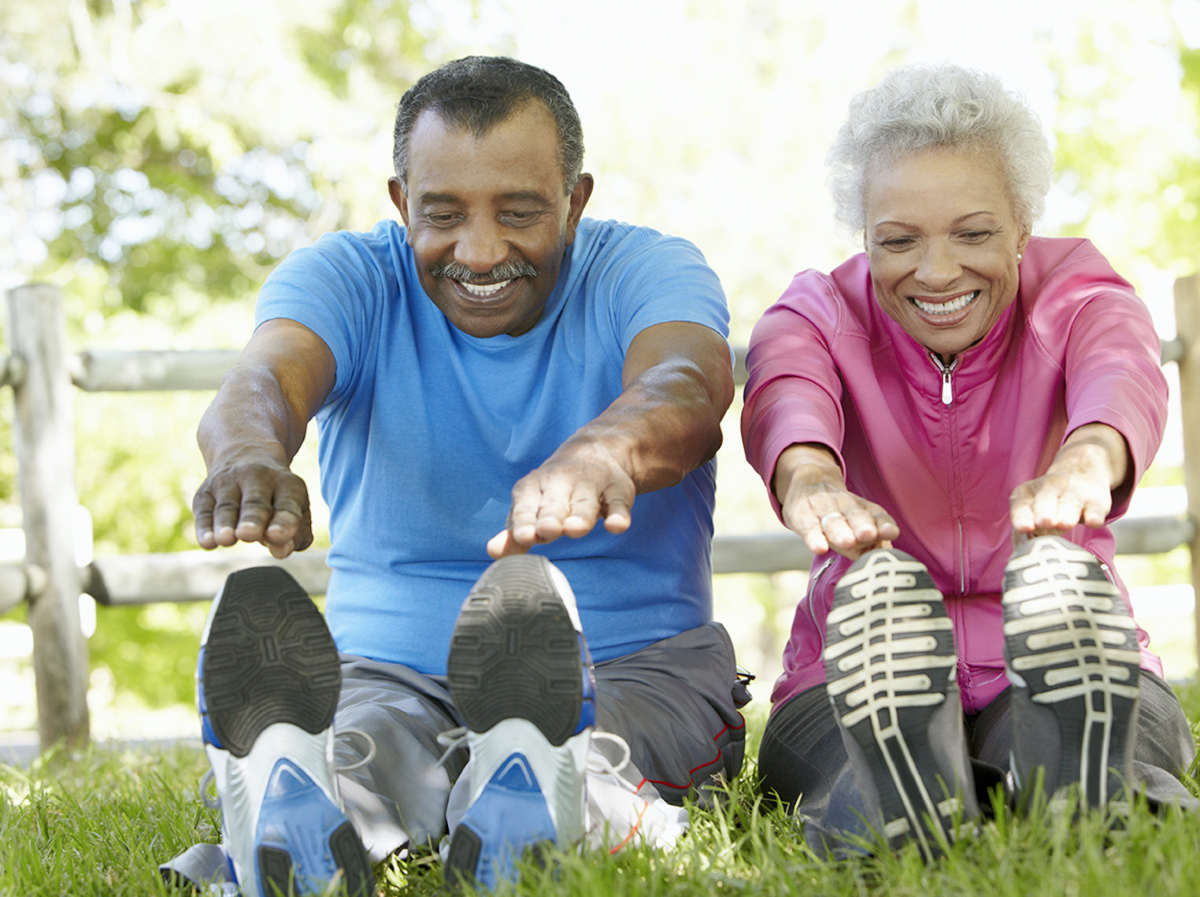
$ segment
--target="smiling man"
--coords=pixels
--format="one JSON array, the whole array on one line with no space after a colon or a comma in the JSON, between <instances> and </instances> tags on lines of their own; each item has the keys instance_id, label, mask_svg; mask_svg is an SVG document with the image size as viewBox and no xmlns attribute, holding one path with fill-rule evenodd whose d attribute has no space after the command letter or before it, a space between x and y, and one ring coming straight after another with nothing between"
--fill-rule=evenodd
<instances>
[{"instance_id":1,"label":"smiling man","mask_svg":"<svg viewBox=\"0 0 1200 897\"><path fill-rule=\"evenodd\" d=\"M279 559L312 543L307 486L289 468L311 418L320 424L321 489L332 514L326 618L281 569L257 568L232 575L213 606L198 667L199 703L223 815L223 848L195 848L164 869L196 882L231 868L245 893L269 893L272 885L318 891L337 875L365 893L373 863L396 851L441 841L449 875L488 887L515 876L514 863L526 849L642 838L669 845L686 824L683 797L705 801L710 780L738 773L744 752L740 706L748 699L726 631L711 619L711 546L715 455L733 390L724 298L717 278L693 244L643 228L582 218L594 181L582 171L583 141L578 116L562 84L540 69L503 57L457 60L421 79L401 100L395 126L395 174L387 185L404 225L386 220L367 233L335 232L289 257L269 278L258 299L256 331L200 424L199 440L209 473L193 500L198 540L205 548L260 541Z\"/></svg>"}]
</instances>

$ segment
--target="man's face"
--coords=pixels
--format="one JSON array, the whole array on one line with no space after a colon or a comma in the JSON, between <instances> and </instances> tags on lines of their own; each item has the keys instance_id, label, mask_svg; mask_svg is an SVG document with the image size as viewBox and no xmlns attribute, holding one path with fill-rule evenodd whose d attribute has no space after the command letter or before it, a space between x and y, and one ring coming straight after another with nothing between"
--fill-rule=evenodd
<instances>
[{"instance_id":1,"label":"man's face","mask_svg":"<svg viewBox=\"0 0 1200 897\"><path fill-rule=\"evenodd\" d=\"M586 174L572 193L566 196L555 121L543 103L531 100L479 138L468 130L448 126L435 111L425 111L417 119L410 136L406 190L393 178L389 183L391 195L407 227L407 243L412 247L422 287L439 310L459 329L474 337L519 336L535 326L555 285L566 247L572 243L593 182Z\"/></svg>"}]
</instances>

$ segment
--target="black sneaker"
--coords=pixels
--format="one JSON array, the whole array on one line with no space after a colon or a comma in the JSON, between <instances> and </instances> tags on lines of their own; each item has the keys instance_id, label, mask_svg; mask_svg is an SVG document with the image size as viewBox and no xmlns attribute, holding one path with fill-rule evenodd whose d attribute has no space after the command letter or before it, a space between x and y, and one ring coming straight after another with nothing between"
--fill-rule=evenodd
<instances>
[{"instance_id":1,"label":"black sneaker","mask_svg":"<svg viewBox=\"0 0 1200 897\"><path fill-rule=\"evenodd\" d=\"M1058 536L1043 536L1021 544L1006 567L1003 596L1006 671L1012 684L1012 716L1014 732L1014 772L1020 788L1029 789L1040 770L1046 795L1077 783L1083 805L1097 807L1121 798L1131 774L1137 712L1140 655L1135 624L1117 589L1093 554Z\"/></svg>"},{"instance_id":2,"label":"black sneaker","mask_svg":"<svg viewBox=\"0 0 1200 897\"><path fill-rule=\"evenodd\" d=\"M293 578L279 567L258 567L232 573L212 605L203 636L197 670L197 693L204 740L222 810L222 841L243 897L269 897L273 894L317 895L344 886L347 895L371 895L374 886L371 867L358 834L344 814L332 761L333 721L342 682L337 651L321 613Z\"/></svg>"},{"instance_id":3,"label":"black sneaker","mask_svg":"<svg viewBox=\"0 0 1200 897\"><path fill-rule=\"evenodd\" d=\"M916 839L925 858L932 861L955 836L955 823L976 818L979 814L967 750L956 678L957 663L952 623L925 566L904 552L892 548L872 550L858 559L839 582L827 621L825 658L828 691L838 721L851 738L846 744L864 802L863 816L893 848Z\"/></svg>"}]
</instances>

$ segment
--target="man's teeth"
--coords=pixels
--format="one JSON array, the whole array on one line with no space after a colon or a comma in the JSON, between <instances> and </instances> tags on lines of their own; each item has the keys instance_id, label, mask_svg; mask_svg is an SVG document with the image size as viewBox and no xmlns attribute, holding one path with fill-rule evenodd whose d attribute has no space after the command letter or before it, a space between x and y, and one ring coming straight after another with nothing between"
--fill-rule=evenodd
<instances>
[{"instance_id":1,"label":"man's teeth","mask_svg":"<svg viewBox=\"0 0 1200 897\"><path fill-rule=\"evenodd\" d=\"M937 303L925 302L914 297L911 301L924 313L932 315L949 315L966 307L978 297L980 291L976 290L958 297L947 302Z\"/></svg>"},{"instance_id":2,"label":"man's teeth","mask_svg":"<svg viewBox=\"0 0 1200 897\"><path fill-rule=\"evenodd\" d=\"M463 288L473 295L483 298L490 296L496 293L512 282L511 279L491 284L476 284L459 281Z\"/></svg>"}]
</instances>

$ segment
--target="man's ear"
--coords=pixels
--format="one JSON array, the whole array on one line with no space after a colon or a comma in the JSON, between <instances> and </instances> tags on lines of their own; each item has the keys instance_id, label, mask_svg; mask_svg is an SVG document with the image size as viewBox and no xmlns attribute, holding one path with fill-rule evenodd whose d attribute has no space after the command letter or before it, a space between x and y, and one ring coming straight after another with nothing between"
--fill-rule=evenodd
<instances>
[{"instance_id":1,"label":"man's ear","mask_svg":"<svg viewBox=\"0 0 1200 897\"><path fill-rule=\"evenodd\" d=\"M393 176L388 179L388 189L391 200L399 212L406 226L409 224L409 217L407 197L402 183L398 178Z\"/></svg>"},{"instance_id":2,"label":"man's ear","mask_svg":"<svg viewBox=\"0 0 1200 897\"><path fill-rule=\"evenodd\" d=\"M569 201L569 206L566 230L566 245L572 244L575 238L576 229L594 187L594 181L593 176L587 173L583 173L571 194Z\"/></svg>"}]
</instances>

